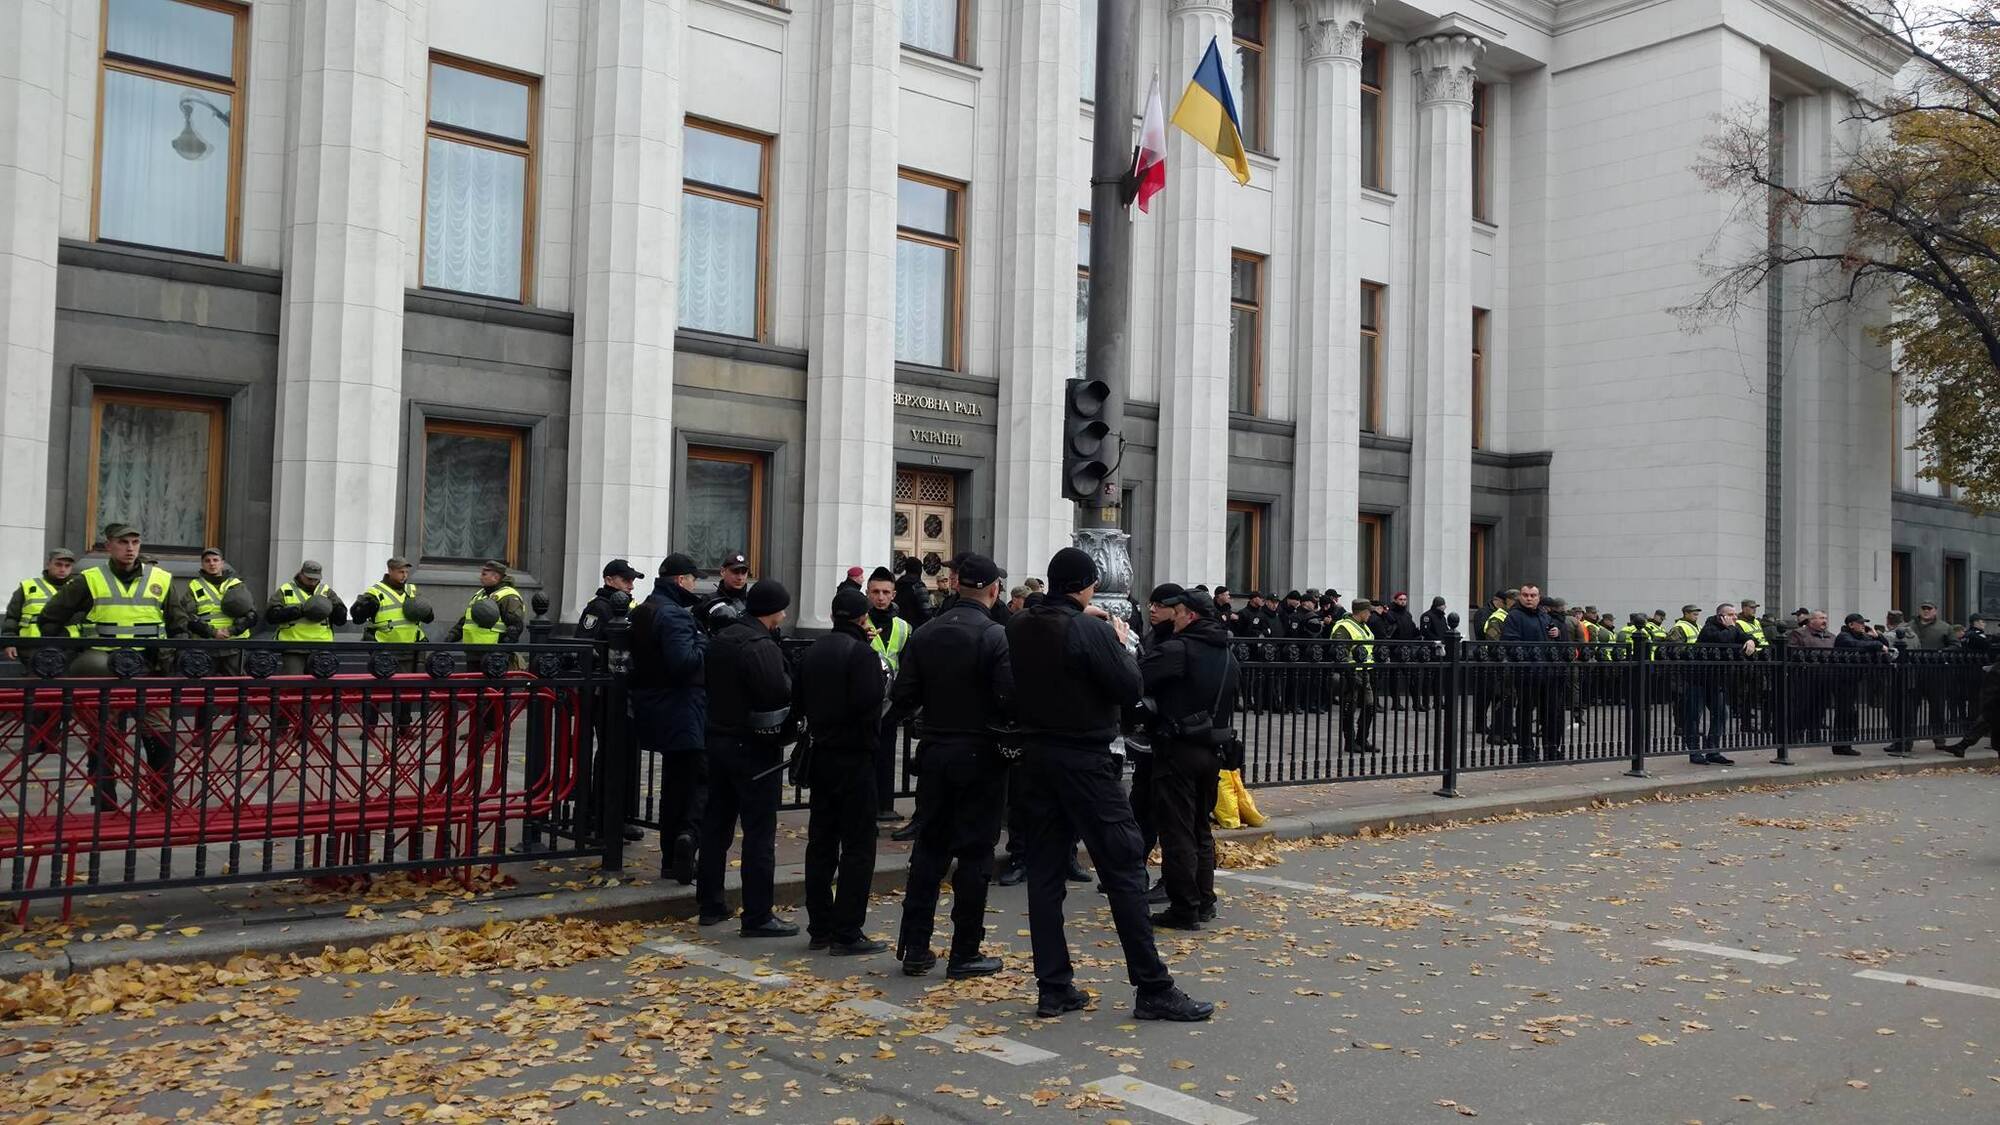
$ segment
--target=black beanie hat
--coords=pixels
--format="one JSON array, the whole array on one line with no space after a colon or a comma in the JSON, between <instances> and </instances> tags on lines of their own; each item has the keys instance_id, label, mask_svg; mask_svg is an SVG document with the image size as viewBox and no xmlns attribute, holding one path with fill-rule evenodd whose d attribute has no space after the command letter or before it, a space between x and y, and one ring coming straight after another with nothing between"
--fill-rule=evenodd
<instances>
[{"instance_id":1,"label":"black beanie hat","mask_svg":"<svg viewBox=\"0 0 2000 1125\"><path fill-rule=\"evenodd\" d=\"M1432 608L1443 608L1446 603L1446 599L1442 596L1434 596L1431 603Z\"/></svg>"},{"instance_id":2,"label":"black beanie hat","mask_svg":"<svg viewBox=\"0 0 2000 1125\"><path fill-rule=\"evenodd\" d=\"M752 586L745 597L745 612L752 617L761 617L788 609L791 604L791 596L784 586L775 580L765 579Z\"/></svg>"},{"instance_id":3,"label":"black beanie hat","mask_svg":"<svg viewBox=\"0 0 2000 1125\"><path fill-rule=\"evenodd\" d=\"M868 578L868 582L885 581L894 582L894 577L891 571L885 566L877 566Z\"/></svg>"},{"instance_id":4,"label":"black beanie hat","mask_svg":"<svg viewBox=\"0 0 2000 1125\"><path fill-rule=\"evenodd\" d=\"M1059 594L1074 594L1095 585L1099 578L1096 564L1089 554L1075 547L1065 547L1057 552L1051 559L1047 569L1049 582L1052 592Z\"/></svg>"},{"instance_id":5,"label":"black beanie hat","mask_svg":"<svg viewBox=\"0 0 2000 1125\"><path fill-rule=\"evenodd\" d=\"M844 588L836 591L831 602L831 616L836 620L850 620L858 618L867 613L870 607L869 599L857 589Z\"/></svg>"}]
</instances>

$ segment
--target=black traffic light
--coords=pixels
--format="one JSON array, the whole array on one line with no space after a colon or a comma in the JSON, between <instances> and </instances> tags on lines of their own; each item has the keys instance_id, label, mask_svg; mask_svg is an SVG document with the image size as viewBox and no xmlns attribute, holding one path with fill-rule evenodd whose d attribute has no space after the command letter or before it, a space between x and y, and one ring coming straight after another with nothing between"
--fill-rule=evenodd
<instances>
[{"instance_id":1,"label":"black traffic light","mask_svg":"<svg viewBox=\"0 0 2000 1125\"><path fill-rule=\"evenodd\" d=\"M1074 378L1067 381L1065 401L1063 487L1065 496L1073 501L1088 502L1097 499L1111 471L1104 459L1104 441L1110 434L1110 426L1103 414L1111 393L1108 384L1102 380Z\"/></svg>"}]
</instances>

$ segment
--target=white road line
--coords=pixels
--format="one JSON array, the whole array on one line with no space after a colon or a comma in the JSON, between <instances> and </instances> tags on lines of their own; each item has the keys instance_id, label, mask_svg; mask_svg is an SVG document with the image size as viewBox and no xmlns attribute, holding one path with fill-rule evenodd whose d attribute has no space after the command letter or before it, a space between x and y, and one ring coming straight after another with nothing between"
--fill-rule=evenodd
<instances>
[{"instance_id":1,"label":"white road line","mask_svg":"<svg viewBox=\"0 0 2000 1125\"><path fill-rule=\"evenodd\" d=\"M1275 877L1218 868L1217 875L1238 881L1310 893L1334 895L1343 895L1349 893L1345 889L1324 886Z\"/></svg>"},{"instance_id":2,"label":"white road line","mask_svg":"<svg viewBox=\"0 0 2000 1125\"><path fill-rule=\"evenodd\" d=\"M1858 978L1907 985L1912 985L1944 991L1995 999L2000 999L2000 988L1967 984L1940 978L1926 977L1872 970L1864 970L1852 974Z\"/></svg>"},{"instance_id":3,"label":"white road line","mask_svg":"<svg viewBox=\"0 0 2000 1125\"><path fill-rule=\"evenodd\" d=\"M1745 960L1768 965L1781 965L1794 962L1796 958L1790 956L1771 954L1711 944L1670 939L1654 942L1655 946L1672 950Z\"/></svg>"},{"instance_id":4,"label":"white road line","mask_svg":"<svg viewBox=\"0 0 2000 1125\"><path fill-rule=\"evenodd\" d=\"M969 1052L988 1056L1011 1065L1020 1066L1046 1062L1058 1057L1056 1053L1000 1036L982 1034L962 1025L952 1024L933 1032L923 1033L923 1037ZM917 1016L918 1012L883 1001L870 999L841 1002L837 1007L885 1020L907 1020Z\"/></svg>"},{"instance_id":5,"label":"white road line","mask_svg":"<svg viewBox=\"0 0 2000 1125\"><path fill-rule=\"evenodd\" d=\"M1598 932L1599 928L1591 925L1530 917L1521 915L1504 914L1489 917L1490 921L1531 928L1548 929L1564 932L1581 932L1585 933Z\"/></svg>"},{"instance_id":6,"label":"white road line","mask_svg":"<svg viewBox=\"0 0 2000 1125\"><path fill-rule=\"evenodd\" d=\"M1255 1117L1209 1103L1151 1083L1121 1075L1115 1075L1087 1083L1082 1088L1116 1098L1191 1125L1243 1125L1255 1121Z\"/></svg>"},{"instance_id":7,"label":"white road line","mask_svg":"<svg viewBox=\"0 0 2000 1125\"><path fill-rule=\"evenodd\" d=\"M659 941L644 943L642 947L660 954L679 957L691 963L715 969L765 987L786 987L792 983L792 977L770 970L767 966L723 953L710 947L678 942Z\"/></svg>"}]
</instances>

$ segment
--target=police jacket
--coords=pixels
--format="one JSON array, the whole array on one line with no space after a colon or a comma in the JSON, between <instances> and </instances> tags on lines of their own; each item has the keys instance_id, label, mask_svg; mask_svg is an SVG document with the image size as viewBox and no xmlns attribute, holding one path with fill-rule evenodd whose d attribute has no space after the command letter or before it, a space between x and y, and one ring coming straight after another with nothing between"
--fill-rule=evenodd
<instances>
[{"instance_id":1,"label":"police jacket","mask_svg":"<svg viewBox=\"0 0 2000 1125\"><path fill-rule=\"evenodd\" d=\"M721 586L695 610L695 615L712 636L719 635L734 621L742 618L745 610L748 586L735 590Z\"/></svg>"},{"instance_id":2,"label":"police jacket","mask_svg":"<svg viewBox=\"0 0 2000 1125\"><path fill-rule=\"evenodd\" d=\"M1014 616L1007 627L1009 658L1016 691L1017 722L1035 742L1108 753L1113 740L1120 736L1121 709L1139 701L1143 686L1135 660L1119 643L1111 624L1087 615L1072 597L1053 595L1042 604Z\"/></svg>"},{"instance_id":3,"label":"police jacket","mask_svg":"<svg viewBox=\"0 0 2000 1125\"><path fill-rule=\"evenodd\" d=\"M1398 606L1393 604L1389 607L1387 618L1389 629L1377 629L1378 636L1384 639L1399 640L1417 640L1420 635L1416 620L1406 606Z\"/></svg>"},{"instance_id":4,"label":"police jacket","mask_svg":"<svg viewBox=\"0 0 2000 1125\"><path fill-rule=\"evenodd\" d=\"M705 687L705 666L711 639L692 616L693 595L668 579L656 579L653 594L631 612L631 669L628 687L639 747L669 753L700 751L705 744L708 703Z\"/></svg>"},{"instance_id":5,"label":"police jacket","mask_svg":"<svg viewBox=\"0 0 2000 1125\"><path fill-rule=\"evenodd\" d=\"M1248 639L1260 639L1277 635L1277 622L1270 610L1264 607L1253 607L1245 609L1239 616L1236 631L1237 636Z\"/></svg>"},{"instance_id":6,"label":"police jacket","mask_svg":"<svg viewBox=\"0 0 2000 1125\"><path fill-rule=\"evenodd\" d=\"M707 692L706 728L710 745L744 738L753 732L752 715L777 711L789 707L792 696L791 677L775 634L754 618L738 618L710 639L705 656L704 675Z\"/></svg>"},{"instance_id":7,"label":"police jacket","mask_svg":"<svg viewBox=\"0 0 2000 1125\"><path fill-rule=\"evenodd\" d=\"M853 621L838 621L829 634L815 641L800 662L794 693L794 707L803 713L816 750L842 750L874 754L887 684L881 660L861 628Z\"/></svg>"},{"instance_id":8,"label":"police jacket","mask_svg":"<svg viewBox=\"0 0 2000 1125\"><path fill-rule=\"evenodd\" d=\"M972 603L961 602L932 620L913 636L905 651L900 670L890 690L892 717L898 720L921 711L921 732L926 741L990 741L992 726L1012 721L1016 693L1006 631Z\"/></svg>"},{"instance_id":9,"label":"police jacket","mask_svg":"<svg viewBox=\"0 0 2000 1125\"><path fill-rule=\"evenodd\" d=\"M1210 618L1199 618L1151 650L1143 657L1140 667L1145 695L1154 701L1155 712L1162 720L1176 720L1202 712L1211 712L1211 725L1216 728L1228 727L1233 718L1239 667L1229 648L1230 636L1220 623Z\"/></svg>"},{"instance_id":10,"label":"police jacket","mask_svg":"<svg viewBox=\"0 0 2000 1125\"><path fill-rule=\"evenodd\" d=\"M575 636L597 642L603 639L610 621L616 617L628 615L637 609L644 597L635 590L629 593L604 585L597 590L580 615Z\"/></svg>"},{"instance_id":11,"label":"police jacket","mask_svg":"<svg viewBox=\"0 0 2000 1125\"><path fill-rule=\"evenodd\" d=\"M1420 629L1421 635L1425 640L1444 641L1452 634L1447 619L1447 611L1441 608L1434 608L1427 611L1422 615Z\"/></svg>"},{"instance_id":12,"label":"police jacket","mask_svg":"<svg viewBox=\"0 0 2000 1125\"><path fill-rule=\"evenodd\" d=\"M921 626L931 619L929 591L921 579L906 575L897 579L895 603L898 614L915 627Z\"/></svg>"}]
</instances>

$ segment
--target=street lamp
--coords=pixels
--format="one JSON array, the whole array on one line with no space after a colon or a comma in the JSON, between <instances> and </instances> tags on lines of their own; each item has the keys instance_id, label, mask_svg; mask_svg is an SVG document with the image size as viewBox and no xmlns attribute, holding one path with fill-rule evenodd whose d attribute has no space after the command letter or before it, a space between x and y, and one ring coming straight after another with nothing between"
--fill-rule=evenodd
<instances>
[{"instance_id":1,"label":"street lamp","mask_svg":"<svg viewBox=\"0 0 2000 1125\"><path fill-rule=\"evenodd\" d=\"M226 127L231 124L230 113L199 94L186 93L182 95L178 103L184 119L184 129L170 142L174 151L185 160L192 162L203 160L211 154L214 147L197 132L192 123L192 114L197 106L207 109Z\"/></svg>"}]
</instances>

